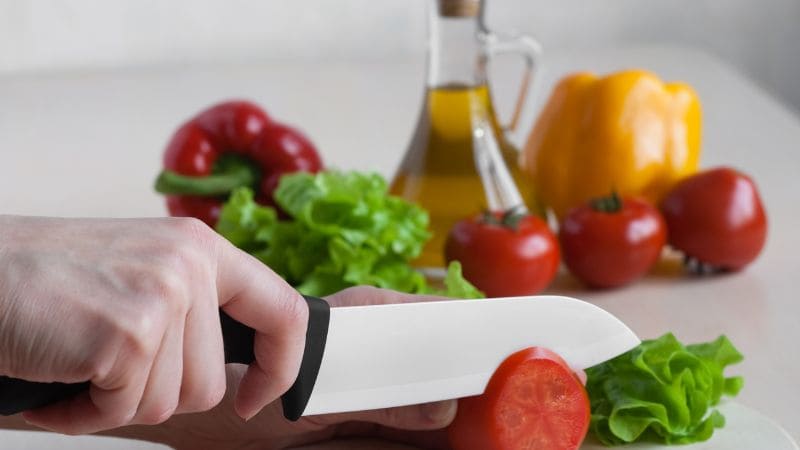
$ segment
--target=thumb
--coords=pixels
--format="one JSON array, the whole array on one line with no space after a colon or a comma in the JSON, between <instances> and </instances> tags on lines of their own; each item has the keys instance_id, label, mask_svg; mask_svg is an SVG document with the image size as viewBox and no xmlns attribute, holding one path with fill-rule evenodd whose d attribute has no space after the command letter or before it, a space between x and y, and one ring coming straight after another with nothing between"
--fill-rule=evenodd
<instances>
[{"instance_id":1,"label":"thumb","mask_svg":"<svg viewBox=\"0 0 800 450\"><path fill-rule=\"evenodd\" d=\"M443 428L450 424L456 415L457 407L457 400L446 400L438 402L375 410L312 416L305 418L315 423L322 425L333 425L348 422L368 422L391 428L407 430L433 430Z\"/></svg>"}]
</instances>

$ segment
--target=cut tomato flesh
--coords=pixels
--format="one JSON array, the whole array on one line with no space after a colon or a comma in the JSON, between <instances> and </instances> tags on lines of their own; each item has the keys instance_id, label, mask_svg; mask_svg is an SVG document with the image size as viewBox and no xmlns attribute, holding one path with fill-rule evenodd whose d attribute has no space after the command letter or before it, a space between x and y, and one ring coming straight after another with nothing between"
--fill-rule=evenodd
<instances>
[{"instance_id":1,"label":"cut tomato flesh","mask_svg":"<svg viewBox=\"0 0 800 450\"><path fill-rule=\"evenodd\" d=\"M557 355L545 349L531 348L516 353L504 361L492 377L484 394L459 401L459 412L449 431L451 443L455 450L573 450L579 448L587 431L590 417L588 396L580 381Z\"/></svg>"}]
</instances>

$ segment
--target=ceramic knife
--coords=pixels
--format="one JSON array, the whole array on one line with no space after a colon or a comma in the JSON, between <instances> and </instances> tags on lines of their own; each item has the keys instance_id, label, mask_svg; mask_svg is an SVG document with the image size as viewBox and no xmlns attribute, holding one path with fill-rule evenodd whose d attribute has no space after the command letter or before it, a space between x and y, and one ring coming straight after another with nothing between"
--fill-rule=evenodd
<instances>
[{"instance_id":1,"label":"ceramic knife","mask_svg":"<svg viewBox=\"0 0 800 450\"><path fill-rule=\"evenodd\" d=\"M310 312L303 358L296 382L282 398L286 419L295 420L302 416L400 406L476 395L482 393L494 371L505 358L516 351L533 346L545 347L557 353L575 370L587 368L616 356L638 345L640 341L632 331L617 318L593 304L563 296L532 296L504 298L459 300L330 308L324 300L306 296ZM0 414L12 414L58 401L88 388L88 384L39 383L0 376ZM254 331L221 313L226 362L249 364L254 360L253 349Z\"/></svg>"}]
</instances>

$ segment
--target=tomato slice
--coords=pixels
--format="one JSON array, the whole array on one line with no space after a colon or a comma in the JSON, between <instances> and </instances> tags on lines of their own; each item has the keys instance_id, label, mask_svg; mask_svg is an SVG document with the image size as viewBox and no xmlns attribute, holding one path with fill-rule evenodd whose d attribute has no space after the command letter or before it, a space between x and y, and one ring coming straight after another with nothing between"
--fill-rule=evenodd
<instances>
[{"instance_id":1,"label":"tomato slice","mask_svg":"<svg viewBox=\"0 0 800 450\"><path fill-rule=\"evenodd\" d=\"M504 361L493 375L482 395L459 400L458 413L448 430L450 443L454 450L574 450L579 448L588 430L590 419L589 398L583 386L578 378L558 355L544 348L532 347L513 354Z\"/></svg>"}]
</instances>

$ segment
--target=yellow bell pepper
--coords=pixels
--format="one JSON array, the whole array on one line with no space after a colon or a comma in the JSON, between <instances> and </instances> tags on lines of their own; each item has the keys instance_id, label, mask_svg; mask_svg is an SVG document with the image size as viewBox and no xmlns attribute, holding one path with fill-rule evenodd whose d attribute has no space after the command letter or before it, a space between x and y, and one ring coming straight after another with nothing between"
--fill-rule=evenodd
<instances>
[{"instance_id":1,"label":"yellow bell pepper","mask_svg":"<svg viewBox=\"0 0 800 450\"><path fill-rule=\"evenodd\" d=\"M592 198L608 195L613 189L621 195L640 195L656 204L677 181L695 172L698 166L701 140L701 109L697 95L690 86L680 83L664 83L654 74L640 70L629 70L601 77L588 73L579 73L564 78L556 87L529 136L520 162L530 175L537 198L560 218L570 209Z\"/></svg>"}]
</instances>

